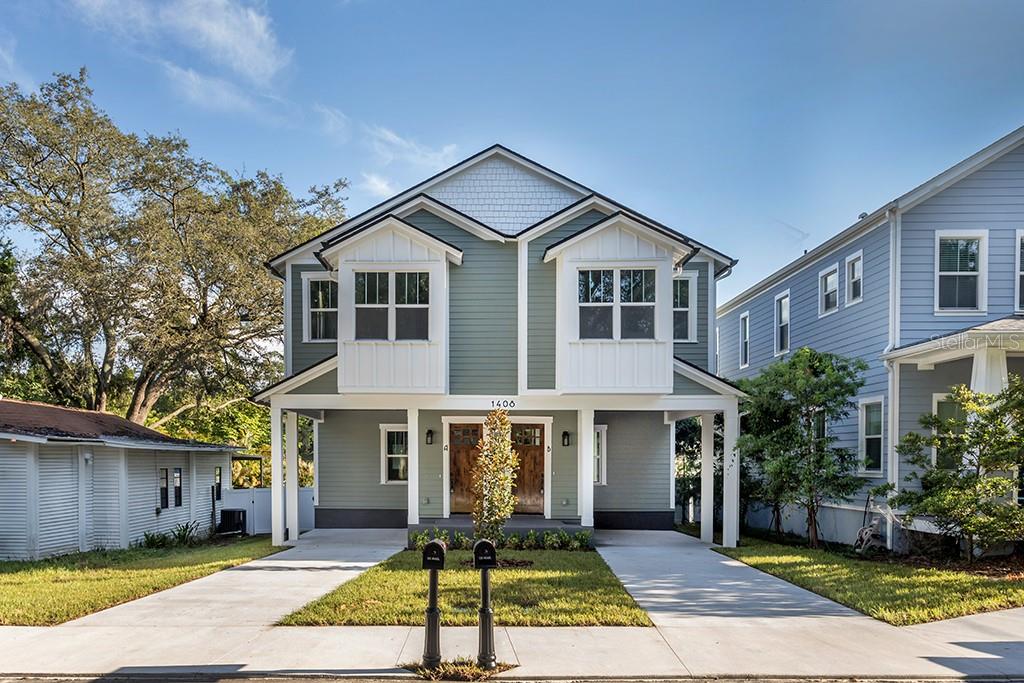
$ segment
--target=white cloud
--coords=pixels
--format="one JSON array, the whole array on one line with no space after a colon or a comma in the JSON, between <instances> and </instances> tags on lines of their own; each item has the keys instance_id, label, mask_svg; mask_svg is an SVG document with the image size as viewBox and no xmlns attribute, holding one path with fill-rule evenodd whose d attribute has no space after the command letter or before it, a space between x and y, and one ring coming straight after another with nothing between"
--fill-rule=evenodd
<instances>
[{"instance_id":1,"label":"white cloud","mask_svg":"<svg viewBox=\"0 0 1024 683\"><path fill-rule=\"evenodd\" d=\"M433 149L411 140L400 136L390 129L376 125L365 126L369 144L377 156L380 163L386 166L395 161L403 162L413 166L424 167L434 170L439 170L454 163L457 148L455 144L447 144L437 149Z\"/></svg>"},{"instance_id":2,"label":"white cloud","mask_svg":"<svg viewBox=\"0 0 1024 683\"><path fill-rule=\"evenodd\" d=\"M362 172L363 181L359 187L364 191L376 197L385 198L395 195L396 191L392 185L390 180L374 173Z\"/></svg>"},{"instance_id":3,"label":"white cloud","mask_svg":"<svg viewBox=\"0 0 1024 683\"><path fill-rule=\"evenodd\" d=\"M203 108L218 111L252 112L257 109L256 104L248 95L231 83L218 78L201 74L190 68L184 68L169 62L164 62L163 67L174 88L179 94L192 103Z\"/></svg>"},{"instance_id":4,"label":"white cloud","mask_svg":"<svg viewBox=\"0 0 1024 683\"><path fill-rule=\"evenodd\" d=\"M139 0L71 0L85 19L98 28L109 30L134 41L149 43L161 37L180 43L200 54L211 63L230 70L255 84L266 86L291 60L292 50L283 47L275 34L269 14L254 6L237 0L177 0L161 3L150 3Z\"/></svg>"},{"instance_id":5,"label":"white cloud","mask_svg":"<svg viewBox=\"0 0 1024 683\"><path fill-rule=\"evenodd\" d=\"M0 34L0 86L15 81L23 90L34 90L35 84L30 75L17 62L15 56L17 42L12 36Z\"/></svg>"},{"instance_id":6,"label":"white cloud","mask_svg":"<svg viewBox=\"0 0 1024 683\"><path fill-rule=\"evenodd\" d=\"M346 143L350 140L352 131L351 121L347 115L339 109L318 103L313 106L314 111L321 117L321 126L324 133L330 137L336 142L342 144Z\"/></svg>"}]
</instances>

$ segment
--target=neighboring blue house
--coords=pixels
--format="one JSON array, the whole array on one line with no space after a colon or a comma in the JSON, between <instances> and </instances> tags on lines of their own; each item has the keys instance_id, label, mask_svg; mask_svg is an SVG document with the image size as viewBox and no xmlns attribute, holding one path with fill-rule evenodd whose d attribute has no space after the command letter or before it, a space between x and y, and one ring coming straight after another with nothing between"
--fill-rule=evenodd
<instances>
[{"instance_id":1,"label":"neighboring blue house","mask_svg":"<svg viewBox=\"0 0 1024 683\"><path fill-rule=\"evenodd\" d=\"M855 409L848 420L827 426L842 445L858 451L864 483L862 494L848 501L831 503L821 518L821 531L826 538L851 542L863 521L868 488L887 481L903 489L909 465L896 456L894 446L903 434L918 428L921 414L952 410L946 398L951 386L965 384L978 391L997 392L1007 384L1007 372L1024 374L1024 263L1024 126L875 211L718 308L717 334L720 375L733 379L749 377L798 348L806 347L863 359L869 366ZM871 503L888 520L885 531L890 544L900 545L892 517L881 500ZM805 532L804 516L794 510L786 521L789 529ZM753 510L748 519L753 524L767 525L769 517L764 510Z\"/></svg>"}]
</instances>

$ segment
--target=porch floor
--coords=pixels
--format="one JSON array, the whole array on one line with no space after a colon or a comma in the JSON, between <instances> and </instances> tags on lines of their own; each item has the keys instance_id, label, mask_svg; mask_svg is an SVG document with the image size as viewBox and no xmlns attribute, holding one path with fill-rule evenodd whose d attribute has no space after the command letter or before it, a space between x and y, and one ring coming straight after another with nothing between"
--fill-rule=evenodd
<instances>
[{"instance_id":1,"label":"porch floor","mask_svg":"<svg viewBox=\"0 0 1024 683\"><path fill-rule=\"evenodd\" d=\"M570 519L547 519L540 515L521 515L512 516L505 526L505 534L523 534L532 531L538 532L563 530L571 534L584 530L578 518ZM447 518L431 518L421 517L419 524L409 525L409 532L414 533L436 529L445 530L452 534L457 531L465 534L472 532L473 526L472 516L466 514L454 514Z\"/></svg>"}]
</instances>

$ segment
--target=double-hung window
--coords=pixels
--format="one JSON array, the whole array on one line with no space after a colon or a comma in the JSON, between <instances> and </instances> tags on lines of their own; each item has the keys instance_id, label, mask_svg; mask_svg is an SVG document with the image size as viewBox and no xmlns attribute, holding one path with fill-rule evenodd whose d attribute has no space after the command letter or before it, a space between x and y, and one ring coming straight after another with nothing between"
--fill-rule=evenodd
<instances>
[{"instance_id":1,"label":"double-hung window","mask_svg":"<svg viewBox=\"0 0 1024 683\"><path fill-rule=\"evenodd\" d=\"M354 273L355 340L428 340L430 315L429 304L430 277L428 272L358 272Z\"/></svg>"},{"instance_id":2,"label":"double-hung window","mask_svg":"<svg viewBox=\"0 0 1024 683\"><path fill-rule=\"evenodd\" d=\"M863 252L859 251L846 258L846 306L858 303L863 300Z\"/></svg>"},{"instance_id":3,"label":"double-hung window","mask_svg":"<svg viewBox=\"0 0 1024 683\"><path fill-rule=\"evenodd\" d=\"M613 339L613 322L615 295L613 270L580 270L578 274L579 331L580 339Z\"/></svg>"},{"instance_id":4,"label":"double-hung window","mask_svg":"<svg viewBox=\"0 0 1024 683\"><path fill-rule=\"evenodd\" d=\"M837 263L819 273L819 317L827 315L836 312L839 307L839 268Z\"/></svg>"},{"instance_id":5,"label":"double-hung window","mask_svg":"<svg viewBox=\"0 0 1024 683\"><path fill-rule=\"evenodd\" d=\"M183 502L182 495L182 468L174 468L173 475L174 501L174 507L181 507Z\"/></svg>"},{"instance_id":6,"label":"double-hung window","mask_svg":"<svg viewBox=\"0 0 1024 683\"><path fill-rule=\"evenodd\" d=\"M325 274L316 274L304 275L305 285L304 295L306 312L305 327L305 341L311 342L336 341L338 326L338 288L337 283Z\"/></svg>"},{"instance_id":7,"label":"double-hung window","mask_svg":"<svg viewBox=\"0 0 1024 683\"><path fill-rule=\"evenodd\" d=\"M673 280L673 335L675 341L696 342L696 314L695 305L697 280L695 274L687 273Z\"/></svg>"},{"instance_id":8,"label":"double-hung window","mask_svg":"<svg viewBox=\"0 0 1024 683\"><path fill-rule=\"evenodd\" d=\"M605 485L607 482L607 425L595 425L594 442L594 472L593 477L595 485Z\"/></svg>"},{"instance_id":9,"label":"double-hung window","mask_svg":"<svg viewBox=\"0 0 1024 683\"><path fill-rule=\"evenodd\" d=\"M409 435L405 424L385 424L380 426L381 436L381 484L407 483L408 479L408 443Z\"/></svg>"},{"instance_id":10,"label":"double-hung window","mask_svg":"<svg viewBox=\"0 0 1024 683\"><path fill-rule=\"evenodd\" d=\"M652 269L624 269L620 271L621 339L655 339L655 279L656 271Z\"/></svg>"},{"instance_id":11,"label":"double-hung window","mask_svg":"<svg viewBox=\"0 0 1024 683\"><path fill-rule=\"evenodd\" d=\"M943 429L951 419L952 429L948 432L944 429L939 432L938 447L933 448L932 457L933 465L940 469L954 469L958 467L957 456L948 449L943 447L944 441L960 431L960 424L965 418L965 414L960 405L947 395L935 395L933 398L934 414L940 419Z\"/></svg>"},{"instance_id":12,"label":"double-hung window","mask_svg":"<svg viewBox=\"0 0 1024 683\"><path fill-rule=\"evenodd\" d=\"M749 365L750 357L750 337L749 312L743 312L739 319L739 367L744 368Z\"/></svg>"},{"instance_id":13,"label":"double-hung window","mask_svg":"<svg viewBox=\"0 0 1024 683\"><path fill-rule=\"evenodd\" d=\"M429 336L429 274L425 272L395 272L395 340L426 340Z\"/></svg>"},{"instance_id":14,"label":"double-hung window","mask_svg":"<svg viewBox=\"0 0 1024 683\"><path fill-rule=\"evenodd\" d=\"M790 295L788 289L775 297L775 355L780 356L790 351Z\"/></svg>"},{"instance_id":15,"label":"double-hung window","mask_svg":"<svg viewBox=\"0 0 1024 683\"><path fill-rule=\"evenodd\" d=\"M860 402L859 426L860 432L860 471L867 474L880 474L882 469L883 417L883 403L881 399L865 399Z\"/></svg>"},{"instance_id":16,"label":"double-hung window","mask_svg":"<svg viewBox=\"0 0 1024 683\"><path fill-rule=\"evenodd\" d=\"M1016 286L1015 309L1019 312L1024 310L1024 230L1018 229L1016 232L1016 238L1017 242L1016 249ZM1023 473L1024 468L1021 468Z\"/></svg>"},{"instance_id":17,"label":"double-hung window","mask_svg":"<svg viewBox=\"0 0 1024 683\"><path fill-rule=\"evenodd\" d=\"M169 506L169 472L168 468L160 468L159 471L158 481L159 491L159 507L166 510Z\"/></svg>"},{"instance_id":18,"label":"double-hung window","mask_svg":"<svg viewBox=\"0 0 1024 683\"><path fill-rule=\"evenodd\" d=\"M388 315L389 303L389 272L355 272L355 340L387 340L389 327Z\"/></svg>"},{"instance_id":19,"label":"double-hung window","mask_svg":"<svg viewBox=\"0 0 1024 683\"><path fill-rule=\"evenodd\" d=\"M954 234L947 231L936 231L936 310L942 312L979 311L985 309L985 280L986 274L985 231L972 231Z\"/></svg>"},{"instance_id":20,"label":"double-hung window","mask_svg":"<svg viewBox=\"0 0 1024 683\"><path fill-rule=\"evenodd\" d=\"M222 500L222 466L216 466L214 472L215 500L219 501Z\"/></svg>"}]
</instances>

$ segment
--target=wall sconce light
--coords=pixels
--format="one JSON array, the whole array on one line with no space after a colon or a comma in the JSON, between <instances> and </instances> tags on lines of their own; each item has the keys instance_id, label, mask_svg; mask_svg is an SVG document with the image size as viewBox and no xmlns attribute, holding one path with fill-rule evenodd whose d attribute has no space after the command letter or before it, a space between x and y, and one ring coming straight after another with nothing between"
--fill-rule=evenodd
<instances>
[{"instance_id":1,"label":"wall sconce light","mask_svg":"<svg viewBox=\"0 0 1024 683\"><path fill-rule=\"evenodd\" d=\"M562 445L567 447L571 445L570 431L562 431Z\"/></svg>"},{"instance_id":2,"label":"wall sconce light","mask_svg":"<svg viewBox=\"0 0 1024 683\"><path fill-rule=\"evenodd\" d=\"M426 430L425 442L428 446L433 444L433 430L431 429Z\"/></svg>"}]
</instances>

